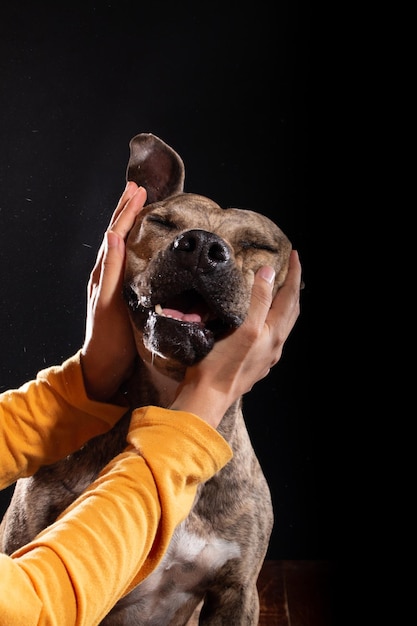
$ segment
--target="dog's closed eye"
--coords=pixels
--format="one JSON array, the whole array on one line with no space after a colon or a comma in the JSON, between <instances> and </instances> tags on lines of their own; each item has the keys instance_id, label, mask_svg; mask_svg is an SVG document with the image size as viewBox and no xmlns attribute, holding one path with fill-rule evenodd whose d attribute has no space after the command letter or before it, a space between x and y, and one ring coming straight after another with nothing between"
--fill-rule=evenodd
<instances>
[{"instance_id":1,"label":"dog's closed eye","mask_svg":"<svg viewBox=\"0 0 417 626\"><path fill-rule=\"evenodd\" d=\"M278 248L274 247L267 243L261 243L258 241L241 240L243 241L240 241L240 247L245 250L250 248L258 250L264 250L276 254L278 253Z\"/></svg>"},{"instance_id":2,"label":"dog's closed eye","mask_svg":"<svg viewBox=\"0 0 417 626\"><path fill-rule=\"evenodd\" d=\"M166 217L155 214L154 215L150 215L147 217L147 221L153 223L170 230L177 229L177 225L171 220Z\"/></svg>"}]
</instances>

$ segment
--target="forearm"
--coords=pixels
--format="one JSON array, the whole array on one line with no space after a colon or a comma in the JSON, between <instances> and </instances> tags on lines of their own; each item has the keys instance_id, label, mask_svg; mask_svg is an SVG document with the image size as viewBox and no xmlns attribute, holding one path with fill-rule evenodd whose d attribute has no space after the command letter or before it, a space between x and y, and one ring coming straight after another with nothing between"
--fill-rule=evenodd
<instances>
[{"instance_id":1,"label":"forearm","mask_svg":"<svg viewBox=\"0 0 417 626\"><path fill-rule=\"evenodd\" d=\"M224 396L213 392L209 393L205 393L204 391L193 393L193 386L183 389L171 405L170 408L174 410L182 410L199 415L209 424L214 428L217 428L222 417L230 405L224 401Z\"/></svg>"},{"instance_id":2,"label":"forearm","mask_svg":"<svg viewBox=\"0 0 417 626\"><path fill-rule=\"evenodd\" d=\"M92 437L109 430L126 411L126 407L111 405L92 401L87 397L84 386L79 352L60 366L53 367L40 371L36 379L15 390L8 391L0 395L0 489L5 487L21 477L31 475L42 465L52 463L77 449Z\"/></svg>"},{"instance_id":3,"label":"forearm","mask_svg":"<svg viewBox=\"0 0 417 626\"><path fill-rule=\"evenodd\" d=\"M164 554L176 526L188 515L194 500L198 484L207 480L225 465L231 457L231 449L217 432L195 416L151 407L135 412L129 434L130 447L110 463L91 486L60 518L33 541L10 557L0 556L0 578L2 585L0 596L0 615L8 617L8 623L18 624L14 612L21 614L21 606L36 606L36 610L25 616L24 626L48 624L63 626L75 623L89 625L98 623L117 601L154 569ZM17 586L21 589L18 605L9 601L8 587L17 599Z\"/></svg>"}]
</instances>

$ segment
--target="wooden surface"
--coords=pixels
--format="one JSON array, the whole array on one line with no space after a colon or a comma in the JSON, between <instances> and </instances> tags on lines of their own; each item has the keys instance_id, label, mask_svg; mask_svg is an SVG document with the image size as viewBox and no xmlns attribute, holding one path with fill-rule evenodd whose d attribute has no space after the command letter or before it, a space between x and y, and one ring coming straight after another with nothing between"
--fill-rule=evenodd
<instances>
[{"instance_id":1,"label":"wooden surface","mask_svg":"<svg viewBox=\"0 0 417 626\"><path fill-rule=\"evenodd\" d=\"M287 560L285 561L265 561L258 580L258 588L260 600L260 615L259 626L334 626L333 618L334 600L333 594L334 572L331 563L324 561L311 561Z\"/></svg>"}]
</instances>

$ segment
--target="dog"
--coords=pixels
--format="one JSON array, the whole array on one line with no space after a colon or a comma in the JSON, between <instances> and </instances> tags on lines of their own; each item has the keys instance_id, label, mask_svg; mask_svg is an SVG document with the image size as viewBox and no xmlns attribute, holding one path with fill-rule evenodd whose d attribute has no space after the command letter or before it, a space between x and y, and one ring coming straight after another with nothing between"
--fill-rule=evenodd
<instances>
[{"instance_id":1,"label":"dog","mask_svg":"<svg viewBox=\"0 0 417 626\"><path fill-rule=\"evenodd\" d=\"M240 326L247 314L255 272L262 265L272 265L276 271L274 294L285 280L292 245L280 228L265 216L251 210L222 207L205 196L184 192L185 165L174 149L152 133L141 133L131 139L126 177L147 189L147 203L137 218L126 242L126 264L123 290L131 321L138 353L137 365L127 388L131 408L148 405L169 406L187 367L205 357L218 339ZM259 618L259 601L256 582L268 548L274 519L270 491L245 426L241 398L226 410L218 429L233 450L233 458L222 470L199 488L190 514L177 528L162 561L154 572L118 602L102 622L102 626L183 626L187 624L241 626L256 626ZM41 468L33 477L18 480L8 509L1 524L0 545L3 552L9 553L26 543L53 521L97 475L106 463L123 449L130 418L129 411L109 432L93 439L72 455L53 465Z\"/></svg>"}]
</instances>

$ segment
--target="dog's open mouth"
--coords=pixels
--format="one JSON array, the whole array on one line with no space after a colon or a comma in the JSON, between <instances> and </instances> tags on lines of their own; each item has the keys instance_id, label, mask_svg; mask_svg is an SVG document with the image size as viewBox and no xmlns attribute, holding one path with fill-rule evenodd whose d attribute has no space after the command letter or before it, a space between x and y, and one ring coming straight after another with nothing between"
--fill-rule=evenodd
<instances>
[{"instance_id":1,"label":"dog's open mouth","mask_svg":"<svg viewBox=\"0 0 417 626\"><path fill-rule=\"evenodd\" d=\"M156 304L154 308L156 314L183 322L202 325L204 328L212 322L216 321L216 314L212 312L204 299L196 290L190 289L167 299L167 301ZM226 330L228 325L225 322L224 326ZM221 325L221 320L217 320L219 321Z\"/></svg>"},{"instance_id":2,"label":"dog's open mouth","mask_svg":"<svg viewBox=\"0 0 417 626\"><path fill-rule=\"evenodd\" d=\"M203 296L195 289L188 289L182 292L160 300L157 304L144 306L140 303L135 291L131 288L125 288L124 295L132 314L136 314L148 316L153 313L160 316L184 323L195 324L216 334L226 332L240 325L242 320L236 315L224 312L218 304L214 303L209 305Z\"/></svg>"},{"instance_id":3,"label":"dog's open mouth","mask_svg":"<svg viewBox=\"0 0 417 626\"><path fill-rule=\"evenodd\" d=\"M175 319L180 321L192 323L197 323L205 325L209 318L210 313L201 297L196 293L191 290L172 298L168 303L154 305L155 314Z\"/></svg>"},{"instance_id":4,"label":"dog's open mouth","mask_svg":"<svg viewBox=\"0 0 417 626\"><path fill-rule=\"evenodd\" d=\"M133 322L138 330L142 332L148 348L168 358L174 358L187 365L194 363L209 352L217 339L240 325L242 321L240 317L223 310L222 303L215 300L209 303L194 287L172 295L153 294L152 299L156 304L148 302L144 305L140 302L136 293L130 286L124 289L125 298L128 304Z\"/></svg>"}]
</instances>

